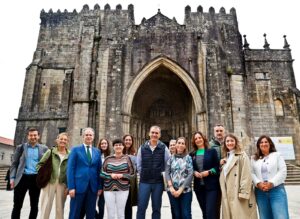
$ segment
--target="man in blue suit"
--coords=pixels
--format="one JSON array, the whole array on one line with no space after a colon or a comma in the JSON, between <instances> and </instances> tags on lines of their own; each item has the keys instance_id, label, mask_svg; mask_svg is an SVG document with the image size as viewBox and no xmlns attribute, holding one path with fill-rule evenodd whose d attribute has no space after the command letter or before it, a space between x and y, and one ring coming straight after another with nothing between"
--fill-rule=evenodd
<instances>
[{"instance_id":1,"label":"man in blue suit","mask_svg":"<svg viewBox=\"0 0 300 219\"><path fill-rule=\"evenodd\" d=\"M96 148L92 146L94 138L94 130L91 128L85 128L83 131L83 144L72 148L68 161L67 172L67 177L69 193L71 199L70 208L69 219L76 219L80 218L80 213L83 208L86 215L86 219L94 219L95 215L96 203L97 195L100 195L102 192L102 184L100 180L101 160L101 152Z\"/></svg>"}]
</instances>

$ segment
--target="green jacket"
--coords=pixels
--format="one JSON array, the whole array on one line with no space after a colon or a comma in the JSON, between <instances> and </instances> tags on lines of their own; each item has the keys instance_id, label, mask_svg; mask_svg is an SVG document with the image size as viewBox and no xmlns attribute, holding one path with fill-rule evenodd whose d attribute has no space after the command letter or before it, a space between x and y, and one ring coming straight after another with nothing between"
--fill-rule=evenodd
<instances>
[{"instance_id":1,"label":"green jacket","mask_svg":"<svg viewBox=\"0 0 300 219\"><path fill-rule=\"evenodd\" d=\"M58 151L56 147L53 147L52 150L52 172L50 182L52 184L56 182L57 178L59 179L59 183L67 185L67 178L66 174L67 168L67 162L70 151L68 150L67 149L67 153L63 159L63 160L60 166L60 158L58 154ZM37 170L39 170L42 165L46 162L49 157L51 153L51 152L50 148L43 156L37 165ZM60 167L60 173L58 177L58 175L59 165Z\"/></svg>"},{"instance_id":2,"label":"green jacket","mask_svg":"<svg viewBox=\"0 0 300 219\"><path fill-rule=\"evenodd\" d=\"M215 149L217 152L219 160L222 158L221 154L222 156L221 147L222 147L220 143L220 142L213 138L212 138L210 142L209 143L210 147Z\"/></svg>"}]
</instances>

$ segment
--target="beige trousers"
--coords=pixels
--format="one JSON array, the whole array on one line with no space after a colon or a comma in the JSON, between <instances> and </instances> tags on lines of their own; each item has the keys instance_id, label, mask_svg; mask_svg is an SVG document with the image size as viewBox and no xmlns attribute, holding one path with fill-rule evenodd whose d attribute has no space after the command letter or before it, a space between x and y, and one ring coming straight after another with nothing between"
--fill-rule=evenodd
<instances>
[{"instance_id":1,"label":"beige trousers","mask_svg":"<svg viewBox=\"0 0 300 219\"><path fill-rule=\"evenodd\" d=\"M56 210L56 219L63 219L64 217L64 206L66 198L64 192L66 188L66 184L60 184L57 182L53 184L49 183L46 187L42 189L41 194L41 207L40 218L43 219L49 219L53 203L54 198L55 196L56 204L55 208Z\"/></svg>"}]
</instances>

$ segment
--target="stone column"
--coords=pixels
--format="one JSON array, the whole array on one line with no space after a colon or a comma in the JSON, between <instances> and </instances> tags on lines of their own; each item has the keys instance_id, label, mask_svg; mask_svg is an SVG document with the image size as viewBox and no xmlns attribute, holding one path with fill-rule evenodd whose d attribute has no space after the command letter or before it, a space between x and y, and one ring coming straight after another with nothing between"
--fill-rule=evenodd
<instances>
[{"instance_id":1,"label":"stone column","mask_svg":"<svg viewBox=\"0 0 300 219\"><path fill-rule=\"evenodd\" d=\"M105 137L106 135L106 124L107 98L107 93L108 73L109 59L110 49L108 48L104 50L102 54L98 56L101 61L100 66L99 64L98 70L99 74L97 80L97 90L99 91L98 100L99 106L98 104L99 118L99 137Z\"/></svg>"},{"instance_id":2,"label":"stone column","mask_svg":"<svg viewBox=\"0 0 300 219\"><path fill-rule=\"evenodd\" d=\"M90 125L88 123L89 109L90 79L91 73L92 57L94 42L94 36L95 34L93 26L81 25L81 37L78 43L78 50L74 72L73 97L73 105L70 111L70 117L68 130L70 135L70 144L73 145L82 143L81 130L86 127Z\"/></svg>"},{"instance_id":3,"label":"stone column","mask_svg":"<svg viewBox=\"0 0 300 219\"><path fill-rule=\"evenodd\" d=\"M231 104L232 103L232 120L233 125L234 133L241 141L242 145L243 145L245 150L248 150L248 147L251 143L250 138L251 137L247 135L248 131L247 122L247 115L245 99L245 85L243 75L231 75L230 80Z\"/></svg>"}]
</instances>

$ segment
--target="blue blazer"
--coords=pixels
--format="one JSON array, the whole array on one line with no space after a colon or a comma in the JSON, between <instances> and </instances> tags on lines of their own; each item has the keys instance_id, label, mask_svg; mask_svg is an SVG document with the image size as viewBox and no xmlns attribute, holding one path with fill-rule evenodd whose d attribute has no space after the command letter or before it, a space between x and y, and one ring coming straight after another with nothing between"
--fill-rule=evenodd
<instances>
[{"instance_id":1,"label":"blue blazer","mask_svg":"<svg viewBox=\"0 0 300 219\"><path fill-rule=\"evenodd\" d=\"M205 189L208 190L220 190L219 177L219 160L218 155L216 150L212 148L208 148L210 149L205 149L203 164L203 167L204 171L209 170L213 168L218 172L214 175L210 175L204 178ZM190 156L192 157L193 163L193 167L194 171L199 171L196 162L196 153L191 151ZM201 184L201 180L198 178L194 177L194 190L197 191L200 189Z\"/></svg>"},{"instance_id":2,"label":"blue blazer","mask_svg":"<svg viewBox=\"0 0 300 219\"><path fill-rule=\"evenodd\" d=\"M102 166L101 157L101 153L99 149L92 147L92 159L91 163L89 163L84 145L83 144L78 146L73 147L69 156L67 167L67 174L68 190L76 189L76 193L83 193L87 190L89 185L90 185L92 192L97 193L98 190L102 189L102 183L100 178L101 164Z\"/></svg>"}]
</instances>

